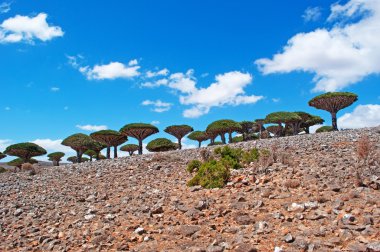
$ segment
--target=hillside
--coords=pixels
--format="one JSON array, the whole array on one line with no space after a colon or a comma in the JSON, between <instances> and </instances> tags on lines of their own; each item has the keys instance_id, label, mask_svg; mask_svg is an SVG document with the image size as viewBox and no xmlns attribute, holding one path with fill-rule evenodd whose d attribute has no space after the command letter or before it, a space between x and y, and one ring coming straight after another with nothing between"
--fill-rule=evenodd
<instances>
[{"instance_id":1,"label":"hillside","mask_svg":"<svg viewBox=\"0 0 380 252\"><path fill-rule=\"evenodd\" d=\"M355 172L357 167L356 154L357 141L364 133L375 145L376 151L380 152L380 128L366 129L279 138L233 144L232 146L247 149L255 147L275 149L277 161L265 170L249 167L233 171L232 179L225 188L212 190L186 186L186 182L193 176L186 171L188 161L201 158L201 152L196 149L169 152L57 167L40 168L35 176L31 176L26 172L0 174L0 251L205 251L209 252L228 251L380 251L380 179L380 158L370 167L363 170L365 186L356 186ZM213 148L204 148L211 154Z\"/></svg>"}]
</instances>

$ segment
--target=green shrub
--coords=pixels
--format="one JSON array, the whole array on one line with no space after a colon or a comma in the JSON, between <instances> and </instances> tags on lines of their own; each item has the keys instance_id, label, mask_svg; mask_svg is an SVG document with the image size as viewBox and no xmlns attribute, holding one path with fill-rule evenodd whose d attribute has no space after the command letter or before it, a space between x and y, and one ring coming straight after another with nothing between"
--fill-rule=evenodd
<instances>
[{"instance_id":1,"label":"green shrub","mask_svg":"<svg viewBox=\"0 0 380 252\"><path fill-rule=\"evenodd\" d=\"M202 164L197 173L188 183L188 186L192 186L199 185L205 188L222 188L227 182L230 176L230 172L228 168L224 166L222 162L214 160L210 161Z\"/></svg>"},{"instance_id":2,"label":"green shrub","mask_svg":"<svg viewBox=\"0 0 380 252\"><path fill-rule=\"evenodd\" d=\"M232 143L244 142L242 141L244 141L243 136L236 136L232 138Z\"/></svg>"},{"instance_id":3,"label":"green shrub","mask_svg":"<svg viewBox=\"0 0 380 252\"><path fill-rule=\"evenodd\" d=\"M213 143L208 144L208 146L214 146L219 145L223 145L223 143L219 141L216 141Z\"/></svg>"},{"instance_id":4,"label":"green shrub","mask_svg":"<svg viewBox=\"0 0 380 252\"><path fill-rule=\"evenodd\" d=\"M329 132L333 131L333 127L331 126L323 126L319 128L316 130L316 133Z\"/></svg>"},{"instance_id":5,"label":"green shrub","mask_svg":"<svg viewBox=\"0 0 380 252\"><path fill-rule=\"evenodd\" d=\"M238 169L242 168L241 163L240 165L239 160L232 158L234 157L228 156L223 157L221 160L220 160L224 166L225 166L230 169Z\"/></svg>"},{"instance_id":6,"label":"green shrub","mask_svg":"<svg viewBox=\"0 0 380 252\"><path fill-rule=\"evenodd\" d=\"M254 148L248 151L243 153L242 160L243 163L248 164L252 163L253 162L258 161L259 157L260 157L260 153L258 149L256 148Z\"/></svg>"},{"instance_id":7,"label":"green shrub","mask_svg":"<svg viewBox=\"0 0 380 252\"><path fill-rule=\"evenodd\" d=\"M193 171L199 170L200 166L201 168L202 162L198 160L193 160L191 161L190 161L187 167L187 171L190 173L195 172Z\"/></svg>"},{"instance_id":8,"label":"green shrub","mask_svg":"<svg viewBox=\"0 0 380 252\"><path fill-rule=\"evenodd\" d=\"M238 148L231 148L228 146L224 146L223 148L219 147L214 150L214 152L216 155L220 155L221 159L221 160L225 166L226 165L229 168L234 169L238 169L242 167L240 163L242 158L243 153L242 149Z\"/></svg>"},{"instance_id":9,"label":"green shrub","mask_svg":"<svg viewBox=\"0 0 380 252\"><path fill-rule=\"evenodd\" d=\"M0 167L0 173L3 173L9 171L3 167Z\"/></svg>"}]
</instances>

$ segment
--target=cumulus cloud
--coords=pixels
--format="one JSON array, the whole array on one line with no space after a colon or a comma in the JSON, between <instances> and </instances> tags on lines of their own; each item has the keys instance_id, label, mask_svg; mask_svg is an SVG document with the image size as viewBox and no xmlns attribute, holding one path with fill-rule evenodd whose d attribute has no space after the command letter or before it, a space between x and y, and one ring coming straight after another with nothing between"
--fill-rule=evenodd
<instances>
[{"instance_id":1,"label":"cumulus cloud","mask_svg":"<svg viewBox=\"0 0 380 252\"><path fill-rule=\"evenodd\" d=\"M321 17L322 12L321 14L322 9L319 7L308 7L305 11L303 15L302 16L305 22L309 22L314 21L312 22L318 21Z\"/></svg>"},{"instance_id":2,"label":"cumulus cloud","mask_svg":"<svg viewBox=\"0 0 380 252\"><path fill-rule=\"evenodd\" d=\"M143 107L144 106L153 106L152 111L159 113L165 112L170 110L172 105L171 103L163 102L160 100L153 101L149 100L146 100L142 102Z\"/></svg>"},{"instance_id":3,"label":"cumulus cloud","mask_svg":"<svg viewBox=\"0 0 380 252\"><path fill-rule=\"evenodd\" d=\"M141 66L135 65L131 66L127 66L122 63L118 62L110 62L109 64L101 65L96 65L92 68L88 66L82 67L79 68L80 72L86 76L88 80L100 80L111 79L111 80L119 78L130 78L135 77L140 75L139 71L140 67Z\"/></svg>"},{"instance_id":4,"label":"cumulus cloud","mask_svg":"<svg viewBox=\"0 0 380 252\"><path fill-rule=\"evenodd\" d=\"M49 89L53 92L57 92L60 91L60 88L58 87L52 87Z\"/></svg>"},{"instance_id":5,"label":"cumulus cloud","mask_svg":"<svg viewBox=\"0 0 380 252\"><path fill-rule=\"evenodd\" d=\"M264 98L261 96L257 96L253 95L249 96L245 95L244 88L252 82L252 76L248 73L243 73L238 71L234 71L218 75L215 78L216 81L206 88L201 88L189 91L187 95L180 96L180 103L186 105L192 105L192 107L184 111L183 116L191 118L195 118L208 113L211 107L218 107L226 105L231 105L236 106L242 104L250 104L255 103Z\"/></svg>"},{"instance_id":6,"label":"cumulus cloud","mask_svg":"<svg viewBox=\"0 0 380 252\"><path fill-rule=\"evenodd\" d=\"M62 139L53 140L51 139L37 139L32 141L32 143L34 143L42 147L48 151L49 152L57 152L57 151L61 152L65 152L65 153L69 152L73 152L73 150L67 146L61 145Z\"/></svg>"},{"instance_id":7,"label":"cumulus cloud","mask_svg":"<svg viewBox=\"0 0 380 252\"><path fill-rule=\"evenodd\" d=\"M91 125L87 124L89 125L76 125L76 127L82 130L89 131L95 131L106 130L109 128L105 125Z\"/></svg>"},{"instance_id":8,"label":"cumulus cloud","mask_svg":"<svg viewBox=\"0 0 380 252\"><path fill-rule=\"evenodd\" d=\"M15 43L22 42L33 43L35 40L48 41L56 37L61 37L65 34L59 26L52 26L48 24L46 20L48 16L46 13L41 13L33 17L17 15L14 17L4 20L0 25L0 43Z\"/></svg>"},{"instance_id":9,"label":"cumulus cloud","mask_svg":"<svg viewBox=\"0 0 380 252\"><path fill-rule=\"evenodd\" d=\"M380 1L376 0L351 0L344 5L336 4L331 7L331 13L327 21L334 23L331 29L324 28L315 30L311 32L297 34L288 41L282 52L274 55L272 59L266 58L260 59L255 62L263 74L284 73L289 73L295 71L309 72L314 74L313 82L316 82L313 91L333 91L340 90L352 84L359 82L368 75L380 73L380 32Z\"/></svg>"},{"instance_id":10,"label":"cumulus cloud","mask_svg":"<svg viewBox=\"0 0 380 252\"><path fill-rule=\"evenodd\" d=\"M5 14L3 13L8 13L11 9L11 3L9 2L2 2L4 3L0 3L0 13Z\"/></svg>"},{"instance_id":11,"label":"cumulus cloud","mask_svg":"<svg viewBox=\"0 0 380 252\"><path fill-rule=\"evenodd\" d=\"M354 110L352 113L347 113L342 116L338 118L338 126L341 128L350 128L348 129L355 128L372 127L379 126L380 124L380 105L376 104L368 104L366 105L358 105Z\"/></svg>"},{"instance_id":12,"label":"cumulus cloud","mask_svg":"<svg viewBox=\"0 0 380 252\"><path fill-rule=\"evenodd\" d=\"M155 120L150 123L153 125L159 125L160 123L160 121Z\"/></svg>"},{"instance_id":13,"label":"cumulus cloud","mask_svg":"<svg viewBox=\"0 0 380 252\"><path fill-rule=\"evenodd\" d=\"M218 107L226 105L230 105L235 106L243 104L252 104L264 98L262 96L246 95L244 90L252 81L252 76L248 73L243 73L238 71L234 71L223 74L220 74L215 77L216 82L205 88L196 88L197 80L194 76L194 70L190 69L185 73L174 73L167 77L143 83L141 87L150 87L150 88L162 86L168 87L176 93L179 93L180 104L192 106L183 112L183 116L187 118L196 118L208 113L212 107Z\"/></svg>"},{"instance_id":14,"label":"cumulus cloud","mask_svg":"<svg viewBox=\"0 0 380 252\"><path fill-rule=\"evenodd\" d=\"M156 71L148 71L146 72L146 76L147 78L151 78L159 76L167 76L169 74L169 70L166 68L164 68L164 69Z\"/></svg>"}]
</instances>

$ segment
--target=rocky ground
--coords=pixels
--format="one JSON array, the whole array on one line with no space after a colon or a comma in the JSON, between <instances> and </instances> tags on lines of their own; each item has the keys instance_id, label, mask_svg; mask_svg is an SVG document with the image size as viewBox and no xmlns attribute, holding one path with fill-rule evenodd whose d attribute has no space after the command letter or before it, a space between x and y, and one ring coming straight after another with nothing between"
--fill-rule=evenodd
<instances>
[{"instance_id":1,"label":"rocky ground","mask_svg":"<svg viewBox=\"0 0 380 252\"><path fill-rule=\"evenodd\" d=\"M209 252L226 251L380 251L380 187L378 163L363 170L365 186L358 186L354 171L358 169L356 150L357 140L365 133L374 143L376 150L380 151L380 127L359 130L298 136L234 144L245 149L256 147L274 149L277 154L276 162L265 169L254 164L234 172L231 180L225 188L208 190L197 187L187 187L186 183L192 176L185 171L188 160L200 158L200 150L188 150L72 165L68 165L57 168L48 167L39 169L36 175L31 176L26 172L0 174L0 251L205 251Z\"/></svg>"}]
</instances>

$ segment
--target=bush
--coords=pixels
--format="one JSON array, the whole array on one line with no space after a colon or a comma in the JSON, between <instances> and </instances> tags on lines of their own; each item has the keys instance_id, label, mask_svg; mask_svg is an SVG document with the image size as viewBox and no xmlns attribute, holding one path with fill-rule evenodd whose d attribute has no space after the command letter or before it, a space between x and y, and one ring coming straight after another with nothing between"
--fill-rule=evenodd
<instances>
[{"instance_id":1,"label":"bush","mask_svg":"<svg viewBox=\"0 0 380 252\"><path fill-rule=\"evenodd\" d=\"M230 172L228 168L222 164L222 162L214 160L210 161L202 164L197 173L188 183L188 186L192 186L199 185L205 188L222 188L227 182L230 176Z\"/></svg>"},{"instance_id":2,"label":"bush","mask_svg":"<svg viewBox=\"0 0 380 252\"><path fill-rule=\"evenodd\" d=\"M223 143L219 141L216 141L213 143L208 144L208 146L214 146L221 145L225 145Z\"/></svg>"},{"instance_id":3,"label":"bush","mask_svg":"<svg viewBox=\"0 0 380 252\"><path fill-rule=\"evenodd\" d=\"M323 126L319 128L316 130L316 133L330 132L333 131L333 127L331 126Z\"/></svg>"},{"instance_id":4,"label":"bush","mask_svg":"<svg viewBox=\"0 0 380 252\"><path fill-rule=\"evenodd\" d=\"M34 169L32 164L30 163L25 163L21 165L21 169L24 171L30 171Z\"/></svg>"},{"instance_id":5,"label":"bush","mask_svg":"<svg viewBox=\"0 0 380 252\"><path fill-rule=\"evenodd\" d=\"M0 173L3 173L9 171L3 167L0 167Z\"/></svg>"},{"instance_id":6,"label":"bush","mask_svg":"<svg viewBox=\"0 0 380 252\"><path fill-rule=\"evenodd\" d=\"M202 164L202 162L198 160L193 160L191 161L190 161L187 167L187 171L190 173L195 172L193 171L198 171Z\"/></svg>"},{"instance_id":7,"label":"bush","mask_svg":"<svg viewBox=\"0 0 380 252\"><path fill-rule=\"evenodd\" d=\"M242 160L243 163L248 164L252 163L253 162L258 161L259 157L260 157L260 153L258 149L256 148L254 148L248 151L243 153Z\"/></svg>"},{"instance_id":8,"label":"bush","mask_svg":"<svg viewBox=\"0 0 380 252\"><path fill-rule=\"evenodd\" d=\"M244 141L243 136L236 136L232 138L232 143L244 142L242 141Z\"/></svg>"},{"instance_id":9,"label":"bush","mask_svg":"<svg viewBox=\"0 0 380 252\"><path fill-rule=\"evenodd\" d=\"M242 167L240 163L243 153L242 149L238 148L231 148L228 146L224 146L223 148L219 147L214 150L214 153L221 156L221 160L223 164L229 168L234 169L238 169Z\"/></svg>"}]
</instances>

